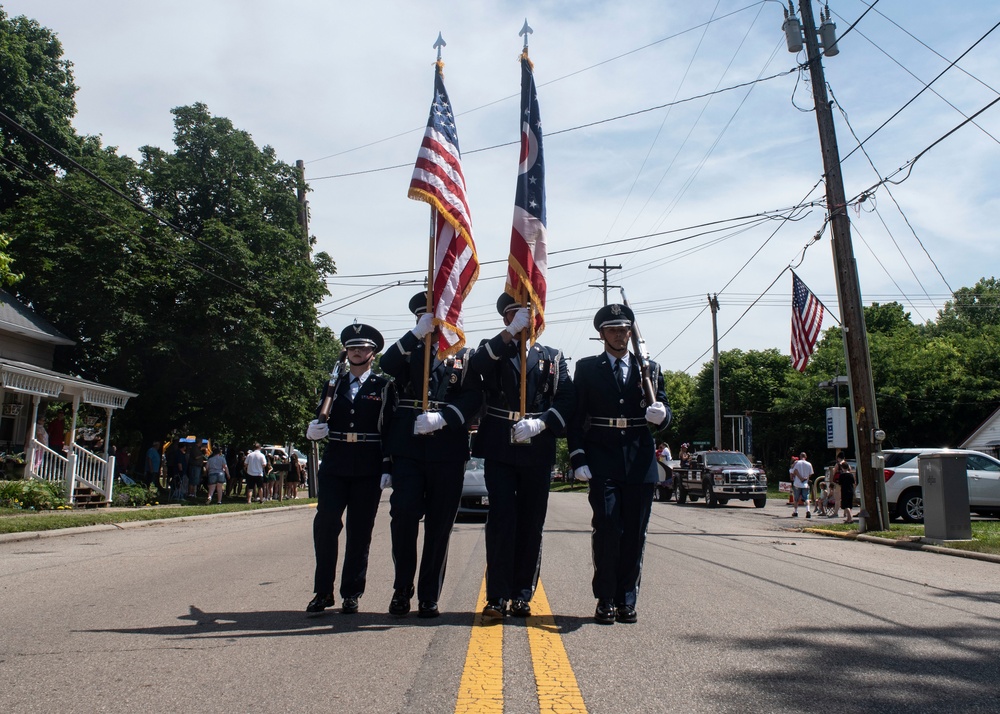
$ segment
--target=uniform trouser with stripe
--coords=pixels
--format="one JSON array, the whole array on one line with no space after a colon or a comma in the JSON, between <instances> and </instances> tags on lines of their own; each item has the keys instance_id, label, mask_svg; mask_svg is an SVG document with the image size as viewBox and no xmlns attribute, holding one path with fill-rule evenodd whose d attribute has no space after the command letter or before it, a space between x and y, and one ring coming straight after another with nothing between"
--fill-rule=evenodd
<instances>
[{"instance_id":1,"label":"uniform trouser with stripe","mask_svg":"<svg viewBox=\"0 0 1000 714\"><path fill-rule=\"evenodd\" d=\"M348 476L325 472L321 469L318 481L317 510L313 526L314 545L316 560L314 593L332 593L337 565L339 536L344 527L344 515L346 510L346 542L340 593L342 597L359 597L364 593L373 527L381 497L379 472L362 476Z\"/></svg>"},{"instance_id":2,"label":"uniform trouser with stripe","mask_svg":"<svg viewBox=\"0 0 1000 714\"><path fill-rule=\"evenodd\" d=\"M485 529L487 560L487 599L497 598L530 600L537 585L540 567L543 529L546 514L552 465L544 461L528 466L518 466L485 459L485 480L490 499L489 514Z\"/></svg>"},{"instance_id":3,"label":"uniform trouser with stripe","mask_svg":"<svg viewBox=\"0 0 1000 714\"><path fill-rule=\"evenodd\" d=\"M589 499L592 509L594 577L592 582L594 595L598 600L611 599L617 604L635 606L639 587L644 547L655 487L654 483L630 483L596 478L591 481Z\"/></svg>"},{"instance_id":4,"label":"uniform trouser with stripe","mask_svg":"<svg viewBox=\"0 0 1000 714\"><path fill-rule=\"evenodd\" d=\"M445 574L449 541L461 499L465 468L465 460L432 462L403 457L393 456L392 490L390 501L392 551L395 568L394 590L412 588L417 571L417 544L420 521L424 517L424 537L416 592L419 601L438 602Z\"/></svg>"}]
</instances>

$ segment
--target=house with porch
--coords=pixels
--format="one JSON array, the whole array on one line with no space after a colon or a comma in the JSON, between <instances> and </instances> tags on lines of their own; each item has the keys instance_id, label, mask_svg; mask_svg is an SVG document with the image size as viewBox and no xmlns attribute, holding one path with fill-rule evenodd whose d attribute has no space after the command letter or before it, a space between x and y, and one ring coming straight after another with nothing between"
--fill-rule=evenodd
<instances>
[{"instance_id":1,"label":"house with porch","mask_svg":"<svg viewBox=\"0 0 1000 714\"><path fill-rule=\"evenodd\" d=\"M5 291L0 290L0 432L0 453L6 455L1 464L5 472L0 478L29 478L61 483L68 501L74 503L84 498L93 503L110 503L113 494L115 468L114 457L108 453L111 420L114 411L123 407L136 394L53 370L56 347L75 344L32 310ZM50 448L38 425L51 403L62 403L67 413L67 429L64 449ZM92 415L103 413L103 434L95 434L93 427L102 421ZM90 437L88 449L78 438L85 430ZM80 417L82 408L91 416L82 421Z\"/></svg>"}]
</instances>

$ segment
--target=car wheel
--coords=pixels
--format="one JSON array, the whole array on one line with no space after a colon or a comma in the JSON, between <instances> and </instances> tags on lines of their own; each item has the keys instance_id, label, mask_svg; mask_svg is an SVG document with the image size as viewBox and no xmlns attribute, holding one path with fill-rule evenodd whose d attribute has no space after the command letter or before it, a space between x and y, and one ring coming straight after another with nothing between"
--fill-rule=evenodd
<instances>
[{"instance_id":1,"label":"car wheel","mask_svg":"<svg viewBox=\"0 0 1000 714\"><path fill-rule=\"evenodd\" d=\"M678 484L675 488L675 499L678 504L685 504L687 500L688 496L686 490Z\"/></svg>"},{"instance_id":2,"label":"car wheel","mask_svg":"<svg viewBox=\"0 0 1000 714\"><path fill-rule=\"evenodd\" d=\"M756 508L764 508L766 504L766 498L753 498L753 503Z\"/></svg>"},{"instance_id":3,"label":"car wheel","mask_svg":"<svg viewBox=\"0 0 1000 714\"><path fill-rule=\"evenodd\" d=\"M903 520L910 523L914 523L923 522L924 516L924 508L921 489L911 489L902 495L897 504L897 511Z\"/></svg>"},{"instance_id":4,"label":"car wheel","mask_svg":"<svg viewBox=\"0 0 1000 714\"><path fill-rule=\"evenodd\" d=\"M718 506L718 501L714 493L712 485L710 483L706 483L704 489L704 495L705 501L707 506L711 508Z\"/></svg>"}]
</instances>

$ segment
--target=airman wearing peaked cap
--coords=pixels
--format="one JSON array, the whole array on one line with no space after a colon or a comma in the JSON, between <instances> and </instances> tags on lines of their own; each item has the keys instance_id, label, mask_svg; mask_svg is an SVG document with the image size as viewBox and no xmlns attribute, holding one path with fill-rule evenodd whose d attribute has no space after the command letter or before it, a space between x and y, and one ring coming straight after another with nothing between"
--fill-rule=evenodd
<instances>
[{"instance_id":1,"label":"airman wearing peaked cap","mask_svg":"<svg viewBox=\"0 0 1000 714\"><path fill-rule=\"evenodd\" d=\"M371 371L374 358L384 345L383 337L375 327L355 322L341 332L340 339L345 349L346 371L325 384L316 418L307 428L307 439L326 442L317 476L318 496L313 531L316 564L314 580L314 598L306 607L307 612L318 613L334 605L333 591L338 558L338 539L346 524L346 541L340 586L343 614L358 613L359 601L365 590L371 536L383 489L389 484L391 464L384 444L395 401L395 389L390 380ZM328 412L323 414L323 401L329 402Z\"/></svg>"},{"instance_id":2,"label":"airman wearing peaked cap","mask_svg":"<svg viewBox=\"0 0 1000 714\"><path fill-rule=\"evenodd\" d=\"M598 604L593 619L602 624L637 622L636 606L645 540L658 473L655 458L655 442L649 426L660 432L668 426L671 414L659 365L651 361L646 363L628 350L635 321L634 313L625 304L610 304L597 311L593 323L605 343L602 354L578 359L573 379L577 402L568 429L568 446L576 479L589 481L589 500L592 508L594 577L591 585ZM647 369L655 400L651 405L643 387L643 367Z\"/></svg>"},{"instance_id":3,"label":"airman wearing peaked cap","mask_svg":"<svg viewBox=\"0 0 1000 714\"><path fill-rule=\"evenodd\" d=\"M347 327L341 332L340 341L345 349L353 347L372 347L375 354L380 352L384 345L384 339L380 332L372 326L358 323L355 320L355 323Z\"/></svg>"},{"instance_id":4,"label":"airman wearing peaked cap","mask_svg":"<svg viewBox=\"0 0 1000 714\"><path fill-rule=\"evenodd\" d=\"M412 595L417 594L419 617L434 618L439 615L438 603L445 575L449 540L460 504L469 445L469 426L479 412L482 400L480 388L466 378L470 349L464 348L451 355L439 356L434 316L427 311L427 292L420 292L409 300L409 310L417 318L415 326L387 348L380 361L380 368L393 378L399 396L387 440L388 451L393 461L390 524L394 570L393 594L388 613L401 617L409 614ZM425 351L429 342L429 372L424 383ZM418 538L422 522L423 538L418 570Z\"/></svg>"},{"instance_id":5,"label":"airman wearing peaked cap","mask_svg":"<svg viewBox=\"0 0 1000 714\"><path fill-rule=\"evenodd\" d=\"M617 304L610 304L599 309L594 318L594 327L599 331L605 327L613 327L620 326L631 327L635 319L633 311L627 305Z\"/></svg>"},{"instance_id":6,"label":"airman wearing peaked cap","mask_svg":"<svg viewBox=\"0 0 1000 714\"><path fill-rule=\"evenodd\" d=\"M489 496L489 514L485 532L487 571L485 618L500 619L509 614L523 618L531 614L530 602L538 584L544 523L557 438L563 435L570 419L575 399L565 358L558 349L536 343L525 346L525 369L521 368L519 341L531 319L529 309L520 305L506 292L498 297L496 307L503 320L504 329L473 352L469 362L472 376L481 382L487 407L473 444L473 455L485 459L485 481ZM520 395L523 386L525 397L523 409Z\"/></svg>"}]
</instances>

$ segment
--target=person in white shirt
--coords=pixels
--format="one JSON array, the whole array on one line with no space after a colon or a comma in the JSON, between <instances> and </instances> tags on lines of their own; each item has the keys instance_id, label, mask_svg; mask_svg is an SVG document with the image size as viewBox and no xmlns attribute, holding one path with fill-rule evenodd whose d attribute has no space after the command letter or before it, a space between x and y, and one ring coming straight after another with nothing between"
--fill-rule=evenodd
<instances>
[{"instance_id":1,"label":"person in white shirt","mask_svg":"<svg viewBox=\"0 0 1000 714\"><path fill-rule=\"evenodd\" d=\"M247 490L247 504L251 503L255 490L259 501L263 499L264 477L264 473L267 466L267 461L265 456L260 450L260 443L255 443L252 450L247 455L245 459L245 463Z\"/></svg>"},{"instance_id":2,"label":"person in white shirt","mask_svg":"<svg viewBox=\"0 0 1000 714\"><path fill-rule=\"evenodd\" d=\"M807 460L807 453L803 451L792 465L789 471L792 481L794 507L792 517L798 517L798 507L801 505L805 506L806 511L805 518L811 518L808 502L809 498L809 480L814 472L812 465Z\"/></svg>"}]
</instances>

